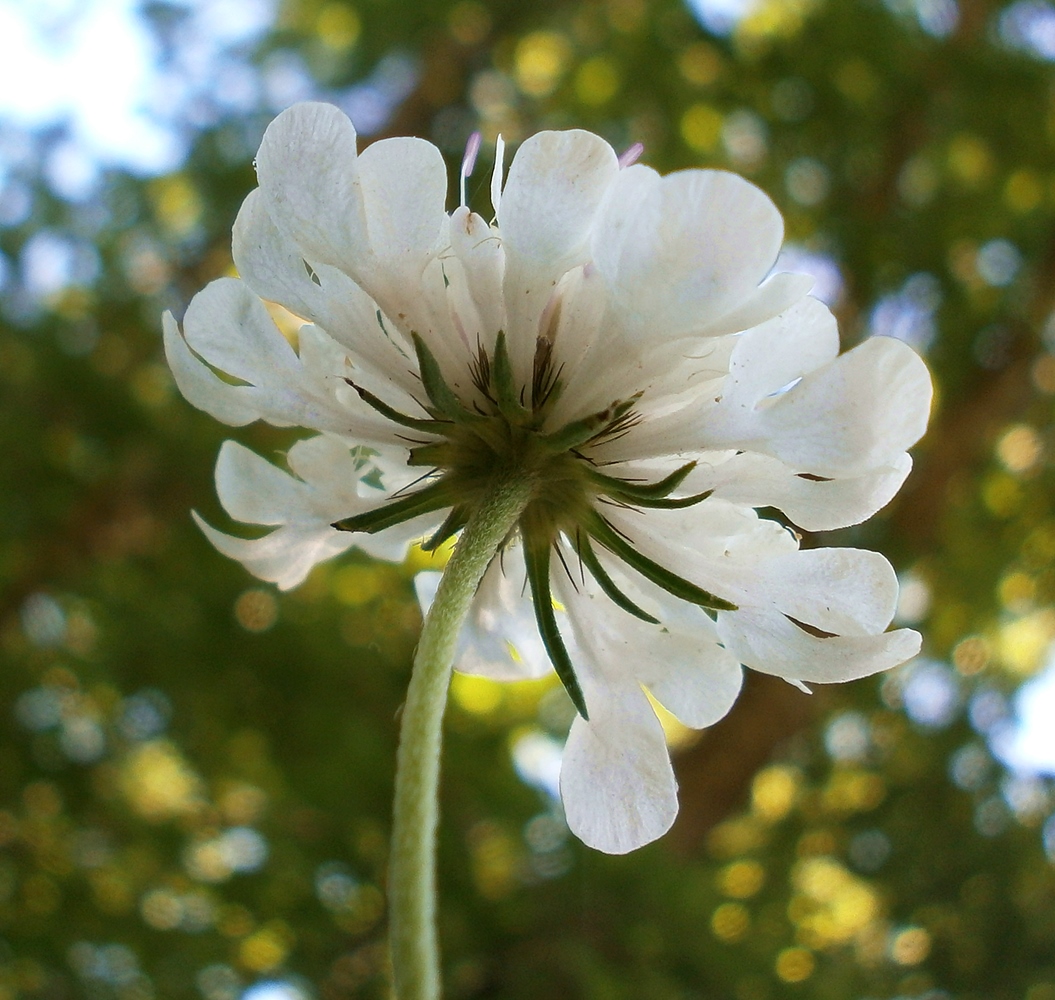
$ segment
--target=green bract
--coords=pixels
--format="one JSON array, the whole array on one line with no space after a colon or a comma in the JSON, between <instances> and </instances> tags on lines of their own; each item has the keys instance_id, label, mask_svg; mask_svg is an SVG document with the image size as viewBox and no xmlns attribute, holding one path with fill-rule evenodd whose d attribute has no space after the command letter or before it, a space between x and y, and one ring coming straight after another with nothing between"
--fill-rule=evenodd
<instances>
[{"instance_id":1,"label":"green bract","mask_svg":"<svg viewBox=\"0 0 1055 1000\"><path fill-rule=\"evenodd\" d=\"M709 593L637 552L599 512L597 504L682 508L706 499L711 491L676 499L668 497L696 465L690 461L663 479L650 483L631 482L601 474L590 457L590 447L623 433L635 423L634 398L614 402L605 409L547 433L541 430L561 390L560 373L553 370L551 345L541 338L537 344L530 387L516 387L503 331L498 333L492 357L480 347L473 371L473 382L487 404L469 410L445 382L438 363L421 336L413 335L425 395L427 420L403 414L348 379L361 397L381 415L403 427L435 438L411 443L410 464L431 466L427 484L376 508L335 522L335 529L374 533L436 510L451 508L447 518L422 546L431 551L459 532L501 479L531 483L532 497L516 526L522 540L537 623L552 664L583 719L589 718L582 692L556 622L549 580L551 554L560 535L571 538L581 565L620 608L648 622L659 624L620 590L592 551L591 537L668 593L710 610L736 611L736 604Z\"/></svg>"}]
</instances>

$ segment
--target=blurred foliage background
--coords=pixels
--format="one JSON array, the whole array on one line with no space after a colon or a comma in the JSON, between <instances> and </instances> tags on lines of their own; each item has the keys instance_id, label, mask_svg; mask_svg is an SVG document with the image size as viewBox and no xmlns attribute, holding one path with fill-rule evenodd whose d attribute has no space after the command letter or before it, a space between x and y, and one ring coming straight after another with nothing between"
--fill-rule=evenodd
<instances>
[{"instance_id":1,"label":"blurred foliage background","mask_svg":"<svg viewBox=\"0 0 1055 1000\"><path fill-rule=\"evenodd\" d=\"M160 314L231 268L229 236L236 209L254 183L251 160L267 120L292 101L314 96L343 106L365 138L412 133L436 141L455 170L471 130L515 143L539 127L589 127L622 149L639 140L654 167L728 166L760 184L785 212L787 265L817 275L816 293L836 308L847 346L871 334L902 337L927 356L939 388L936 411L907 488L879 518L834 540L885 550L903 578L900 618L925 632L925 656L888 676L806 696L773 678L752 677L733 714L702 735L669 726L683 798L679 823L663 841L622 859L595 855L567 836L553 785L570 708L552 683L500 686L456 676L448 719L441 842L441 929L448 997L469 998L1055 1000L1055 685L1050 650L1055 633L1055 320L1055 6L1041 0L609 0L288 0L152 0L123 8L151 52L152 73L132 154L98 149L73 117L41 125L0 110L0 999L335 1000L386 996L384 881L397 719L420 619L410 580L431 558L417 551L400 567L353 557L319 569L300 590L281 596L214 552L190 522L191 507L222 524L210 470L225 429L178 398L160 355ZM106 30L82 62L68 55L79 26L110 3L1 2L0 29L28 17L57 54L52 73L19 86L87 88L109 59ZM239 438L265 454L289 446L290 434L253 426ZM469 186L484 211L487 161Z\"/></svg>"}]
</instances>

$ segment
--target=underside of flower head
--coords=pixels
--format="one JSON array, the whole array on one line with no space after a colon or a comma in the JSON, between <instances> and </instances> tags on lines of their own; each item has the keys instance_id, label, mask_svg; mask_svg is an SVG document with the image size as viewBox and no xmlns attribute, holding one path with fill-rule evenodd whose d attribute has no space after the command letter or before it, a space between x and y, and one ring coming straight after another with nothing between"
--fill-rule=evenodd
<instances>
[{"instance_id":1,"label":"underside of flower head","mask_svg":"<svg viewBox=\"0 0 1055 1000\"><path fill-rule=\"evenodd\" d=\"M499 332L492 356L481 346L473 360L473 381L483 402L469 409L447 385L434 356L419 335L413 337L426 402L421 403L425 418L402 414L348 378L361 397L381 415L411 432L408 465L429 467L424 484L372 510L336 521L333 526L342 531L375 533L437 510L449 510L439 528L422 545L433 550L461 530L502 480L515 479L531 484L531 498L517 524L540 635L554 668L581 716L588 720L588 710L554 615L550 578L551 554L564 559L557 539L568 538L581 565L619 608L655 625L660 621L633 602L613 581L592 550L595 541L666 592L711 611L736 611L736 604L708 592L640 553L603 515L603 504L680 510L705 500L711 491L674 499L670 495L696 465L692 461L654 482L631 481L603 474L590 455L598 446L628 432L635 425L634 396L545 432L548 414L562 393L560 370L554 370L551 343L538 339L530 383L518 387L513 374L503 332Z\"/></svg>"},{"instance_id":2,"label":"underside of flower head","mask_svg":"<svg viewBox=\"0 0 1055 1000\"><path fill-rule=\"evenodd\" d=\"M447 169L436 147L417 139L381 139L359 154L353 127L337 108L311 103L290 108L268 128L256 163L261 187L246 199L234 228L234 257L241 279L220 279L195 296L180 327L166 315L165 347L177 384L190 402L234 427L260 420L315 432L289 450L286 472L230 441L222 448L215 479L222 504L235 521L272 528L265 536L245 540L202 526L219 549L285 589L299 584L314 565L355 545L381 558L398 558L415 539L431 549L458 534L502 476L531 483L530 500L482 582L461 640L457 668L496 677L537 676L554 666L579 711L565 750L561 784L569 825L585 842L611 852L630 850L662 834L676 814L675 784L661 729L645 691L690 726L710 726L734 703L744 666L803 683L848 680L894 666L918 652L920 637L906 628L888 632L898 592L893 569L881 555L851 548L801 548L799 533L857 525L890 501L912 468L907 450L924 432L930 404L930 375L910 347L876 337L841 355L835 320L801 275L770 273L784 233L778 211L755 186L722 170L689 170L662 177L644 165L624 165L604 140L582 131L540 133L521 144L505 178L499 154L492 190L493 223L464 205L447 214ZM278 331L261 300L274 300L305 321L294 346Z\"/></svg>"}]
</instances>

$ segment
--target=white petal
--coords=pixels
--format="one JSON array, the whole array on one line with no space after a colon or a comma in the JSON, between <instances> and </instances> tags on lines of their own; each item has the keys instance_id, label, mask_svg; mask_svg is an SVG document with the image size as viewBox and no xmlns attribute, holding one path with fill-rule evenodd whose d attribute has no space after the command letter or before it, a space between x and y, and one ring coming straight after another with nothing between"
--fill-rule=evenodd
<instances>
[{"instance_id":1,"label":"white petal","mask_svg":"<svg viewBox=\"0 0 1055 1000\"><path fill-rule=\"evenodd\" d=\"M552 271L558 272L579 261L601 200L619 172L617 158L608 143L589 132L573 130L564 132L540 132L525 140L514 157L503 192L499 226L507 250L532 261L544 262Z\"/></svg>"},{"instance_id":2,"label":"white petal","mask_svg":"<svg viewBox=\"0 0 1055 1000\"><path fill-rule=\"evenodd\" d=\"M234 262L241 278L260 297L280 303L296 315L317 322L325 309L324 296L319 286L311 279L307 266L293 241L280 233L268 213L263 193L258 188L248 195L241 206L233 228L232 251Z\"/></svg>"},{"instance_id":3,"label":"white petal","mask_svg":"<svg viewBox=\"0 0 1055 1000\"><path fill-rule=\"evenodd\" d=\"M636 165L622 171L604 207L592 243L595 262L611 286L623 326L632 340L667 340L694 333L753 298L777 256L783 233L783 223L774 205L758 188L734 174L719 171L699 170L683 171L661 178L648 168Z\"/></svg>"},{"instance_id":4,"label":"white petal","mask_svg":"<svg viewBox=\"0 0 1055 1000\"><path fill-rule=\"evenodd\" d=\"M177 385L183 395L193 406L206 412L222 422L232 426L243 426L259 419L259 411L245 399L244 387L235 386L223 381L189 349L171 313L166 312L163 317L164 347L167 360Z\"/></svg>"},{"instance_id":5,"label":"white petal","mask_svg":"<svg viewBox=\"0 0 1055 1000\"><path fill-rule=\"evenodd\" d=\"M410 137L397 137L374 142L359 156L358 169L372 253L408 276L420 273L438 249L447 224L445 209L447 171L439 150L426 140Z\"/></svg>"},{"instance_id":6,"label":"white petal","mask_svg":"<svg viewBox=\"0 0 1055 1000\"><path fill-rule=\"evenodd\" d=\"M660 724L642 691L634 685L604 691L602 696L594 699L589 724L578 716L573 723L562 758L560 789L569 829L587 845L610 854L624 854L659 838L670 828L677 814L677 787Z\"/></svg>"},{"instance_id":7,"label":"white petal","mask_svg":"<svg viewBox=\"0 0 1055 1000\"><path fill-rule=\"evenodd\" d=\"M241 281L231 278L222 278L212 282L193 298L187 309L183 324L186 340L190 347L210 364L228 374L251 384L261 386L284 374L297 372L300 366L295 352L277 328L260 299Z\"/></svg>"},{"instance_id":8,"label":"white petal","mask_svg":"<svg viewBox=\"0 0 1055 1000\"><path fill-rule=\"evenodd\" d=\"M481 216L462 208L453 213L449 229L452 250L462 264L471 296L480 317L487 339L482 342L492 346L495 334L506 327L504 303L501 292L504 269L504 251L499 233L485 222Z\"/></svg>"},{"instance_id":9,"label":"white petal","mask_svg":"<svg viewBox=\"0 0 1055 1000\"><path fill-rule=\"evenodd\" d=\"M517 680L539 678L551 672L552 668L537 628L533 604L526 583L526 572L521 547L515 546L506 549L490 565L482 580L461 638L459 656L455 667L462 672L490 677L497 680Z\"/></svg>"},{"instance_id":10,"label":"white petal","mask_svg":"<svg viewBox=\"0 0 1055 1000\"><path fill-rule=\"evenodd\" d=\"M286 110L268 126L256 159L257 173L269 216L277 226L310 260L345 268L370 257L370 244L358 172L355 130L348 118L332 104L300 103Z\"/></svg>"},{"instance_id":11,"label":"white petal","mask_svg":"<svg viewBox=\"0 0 1055 1000\"><path fill-rule=\"evenodd\" d=\"M243 280L261 298L279 303L296 315L312 321L349 352L356 367L357 382L372 376L397 385L406 393L414 391L419 384L410 370L415 365L408 360L413 351L403 342L396 324L379 320L377 304L343 272L334 267L316 262L311 267L311 274L294 241L280 233L268 214L262 193L258 189L247 197L235 223L233 239L234 260Z\"/></svg>"},{"instance_id":12,"label":"white petal","mask_svg":"<svg viewBox=\"0 0 1055 1000\"><path fill-rule=\"evenodd\" d=\"M195 513L195 521L215 548L223 554L242 563L249 572L260 579L277 584L284 591L301 584L315 565L334 557L352 546L354 539L349 533L336 531L328 526L313 528L284 526L259 539L247 540L227 535L211 527Z\"/></svg>"},{"instance_id":13,"label":"white petal","mask_svg":"<svg viewBox=\"0 0 1055 1000\"><path fill-rule=\"evenodd\" d=\"M723 388L722 406L739 406L752 410L761 400L785 388L793 381L835 359L839 352L839 335L836 320L827 306L807 296L778 316L743 333L731 356L729 375Z\"/></svg>"},{"instance_id":14,"label":"white petal","mask_svg":"<svg viewBox=\"0 0 1055 1000\"><path fill-rule=\"evenodd\" d=\"M516 377L524 384L528 379L540 321L555 286L566 271L586 260L589 234L604 195L619 173L617 158L609 145L597 136L579 130L564 132L541 132L524 141L514 157L502 195L499 221L506 258L504 285L510 355Z\"/></svg>"},{"instance_id":15,"label":"white petal","mask_svg":"<svg viewBox=\"0 0 1055 1000\"><path fill-rule=\"evenodd\" d=\"M712 337L747 330L780 314L807 296L814 284L813 276L788 272L778 272L765 280L749 298L730 312L714 320L709 324L696 332L698 336Z\"/></svg>"},{"instance_id":16,"label":"white petal","mask_svg":"<svg viewBox=\"0 0 1055 1000\"><path fill-rule=\"evenodd\" d=\"M524 563L519 546L505 550L501 559L494 559L484 576L460 636L454 666L459 672L500 681L516 681L544 677L552 668L537 629L532 601L526 588ZM442 573L420 572L415 576L414 586L423 615L427 615L435 598Z\"/></svg>"},{"instance_id":17,"label":"white petal","mask_svg":"<svg viewBox=\"0 0 1055 1000\"><path fill-rule=\"evenodd\" d=\"M755 507L771 506L783 511L793 523L808 531L832 530L861 523L888 504L912 470L912 460L908 454L902 454L890 465L857 477L823 480L805 478L779 460L743 451L712 467L698 466L678 491L690 495L710 489L715 497Z\"/></svg>"},{"instance_id":18,"label":"white petal","mask_svg":"<svg viewBox=\"0 0 1055 1000\"><path fill-rule=\"evenodd\" d=\"M921 636L908 628L874 635L819 638L809 634L772 609L753 608L718 613L718 631L727 648L746 665L761 672L799 681L829 683L853 680L885 670L904 662L919 653Z\"/></svg>"},{"instance_id":19,"label":"white petal","mask_svg":"<svg viewBox=\"0 0 1055 1000\"><path fill-rule=\"evenodd\" d=\"M659 619L660 625L646 622L618 607L588 575L571 592L563 582L558 585L573 626L576 652L591 674L616 684L629 678L647 686L655 697L684 724L697 728L709 727L725 715L733 705L743 683L740 662L721 647L714 624L700 608L674 598L654 586L627 573L623 565L601 548L596 555L620 591L637 605Z\"/></svg>"},{"instance_id":20,"label":"white petal","mask_svg":"<svg viewBox=\"0 0 1055 1000\"><path fill-rule=\"evenodd\" d=\"M707 423L707 436L720 446L738 446L771 455L799 469L822 476L839 477L861 475L892 463L923 435L928 420L932 389L927 367L909 346L892 338L876 337L867 341L827 365L806 375L799 383L747 417L722 426L716 407Z\"/></svg>"},{"instance_id":21,"label":"white petal","mask_svg":"<svg viewBox=\"0 0 1055 1000\"><path fill-rule=\"evenodd\" d=\"M308 490L305 485L239 443L228 440L221 446L215 472L217 493L224 508L231 517L243 523L265 525L278 525L304 519Z\"/></svg>"},{"instance_id":22,"label":"white petal","mask_svg":"<svg viewBox=\"0 0 1055 1000\"><path fill-rule=\"evenodd\" d=\"M841 635L868 635L881 632L890 624L896 607L898 588L896 575L890 563L879 553L851 548L816 548L783 554L759 563L755 569L757 580L752 603L771 602L782 613L816 628Z\"/></svg>"}]
</instances>

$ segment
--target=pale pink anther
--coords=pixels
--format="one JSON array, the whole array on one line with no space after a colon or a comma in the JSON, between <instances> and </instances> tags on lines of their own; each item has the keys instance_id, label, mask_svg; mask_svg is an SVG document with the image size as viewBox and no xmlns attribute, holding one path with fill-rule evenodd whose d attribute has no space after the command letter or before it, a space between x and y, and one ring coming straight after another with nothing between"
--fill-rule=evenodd
<instances>
[{"instance_id":1,"label":"pale pink anther","mask_svg":"<svg viewBox=\"0 0 1055 1000\"><path fill-rule=\"evenodd\" d=\"M618 159L619 168L625 168L635 163L640 157L644 151L644 145L640 142L636 142L625 151Z\"/></svg>"},{"instance_id":2,"label":"pale pink anther","mask_svg":"<svg viewBox=\"0 0 1055 1000\"><path fill-rule=\"evenodd\" d=\"M481 143L481 135L480 131L474 131L468 139L461 167L460 178L460 202L462 206L466 206L466 180L472 174Z\"/></svg>"}]
</instances>

